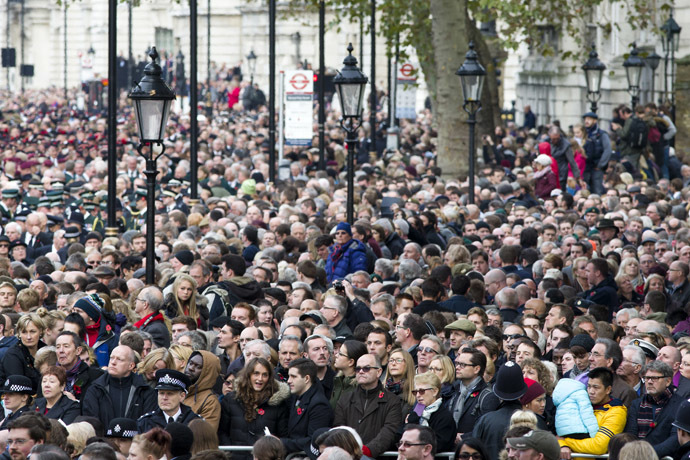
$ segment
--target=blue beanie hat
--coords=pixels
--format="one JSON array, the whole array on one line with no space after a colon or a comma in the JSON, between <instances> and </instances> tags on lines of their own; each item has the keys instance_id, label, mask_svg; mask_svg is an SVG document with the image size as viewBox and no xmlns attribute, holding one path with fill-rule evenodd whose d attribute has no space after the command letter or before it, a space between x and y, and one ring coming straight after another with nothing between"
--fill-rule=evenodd
<instances>
[{"instance_id":1,"label":"blue beanie hat","mask_svg":"<svg viewBox=\"0 0 690 460\"><path fill-rule=\"evenodd\" d=\"M336 233L338 231L343 231L347 232L352 238L352 233L350 224L345 222L341 222L337 225L336 229Z\"/></svg>"},{"instance_id":2,"label":"blue beanie hat","mask_svg":"<svg viewBox=\"0 0 690 460\"><path fill-rule=\"evenodd\" d=\"M94 322L97 322L101 315L101 308L92 296L87 296L80 299L74 304L74 308L80 309L86 313Z\"/></svg>"}]
</instances>

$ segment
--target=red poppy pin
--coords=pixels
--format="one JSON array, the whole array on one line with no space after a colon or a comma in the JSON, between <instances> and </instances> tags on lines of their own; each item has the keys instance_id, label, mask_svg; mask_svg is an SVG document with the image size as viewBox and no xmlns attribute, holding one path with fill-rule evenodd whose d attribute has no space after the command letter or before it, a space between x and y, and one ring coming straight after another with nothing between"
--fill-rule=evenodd
<instances>
[{"instance_id":1,"label":"red poppy pin","mask_svg":"<svg viewBox=\"0 0 690 460\"><path fill-rule=\"evenodd\" d=\"M297 407L296 409L297 415L301 415L302 413L303 412L301 407Z\"/></svg>"},{"instance_id":2,"label":"red poppy pin","mask_svg":"<svg viewBox=\"0 0 690 460\"><path fill-rule=\"evenodd\" d=\"M258 415L262 415L260 416L264 415L265 412L264 409L258 408L260 409L257 409L257 410Z\"/></svg>"},{"instance_id":3,"label":"red poppy pin","mask_svg":"<svg viewBox=\"0 0 690 460\"><path fill-rule=\"evenodd\" d=\"M475 393L474 391L471 395L472 398L474 398L478 396L479 394L479 393L477 390Z\"/></svg>"},{"instance_id":4,"label":"red poppy pin","mask_svg":"<svg viewBox=\"0 0 690 460\"><path fill-rule=\"evenodd\" d=\"M384 393L385 392L381 391L378 396L379 399L382 399L384 397Z\"/></svg>"},{"instance_id":5,"label":"red poppy pin","mask_svg":"<svg viewBox=\"0 0 690 460\"><path fill-rule=\"evenodd\" d=\"M106 331L110 332L112 329L110 325L108 323L105 328L106 330Z\"/></svg>"}]
</instances>

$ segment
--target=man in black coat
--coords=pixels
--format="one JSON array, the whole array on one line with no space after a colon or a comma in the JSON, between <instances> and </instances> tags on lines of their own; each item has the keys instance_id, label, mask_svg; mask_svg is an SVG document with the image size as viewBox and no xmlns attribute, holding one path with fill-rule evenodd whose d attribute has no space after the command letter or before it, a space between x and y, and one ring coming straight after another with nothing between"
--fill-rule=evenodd
<instances>
[{"instance_id":1,"label":"man in black coat","mask_svg":"<svg viewBox=\"0 0 690 460\"><path fill-rule=\"evenodd\" d=\"M630 433L650 443L659 457L672 456L679 447L676 430L672 425L677 409L684 399L674 389L672 385L673 371L668 364L658 360L648 363L643 370L645 390L645 394L631 404L628 411L625 432Z\"/></svg>"},{"instance_id":2,"label":"man in black coat","mask_svg":"<svg viewBox=\"0 0 690 460\"><path fill-rule=\"evenodd\" d=\"M288 453L303 451L309 453L311 452L310 448L312 436L317 429L332 426L333 416L333 411L317 377L317 366L312 360L301 358L290 363L288 370L288 383L290 387L291 396L288 405L289 409L288 430L289 436L281 439Z\"/></svg>"},{"instance_id":3,"label":"man in black coat","mask_svg":"<svg viewBox=\"0 0 690 460\"><path fill-rule=\"evenodd\" d=\"M470 279L465 275L460 275L453 278L451 285L453 296L439 304L444 309L457 313L466 315L470 309L478 305L474 302L465 296L470 286Z\"/></svg>"},{"instance_id":4,"label":"man in black coat","mask_svg":"<svg viewBox=\"0 0 690 460\"><path fill-rule=\"evenodd\" d=\"M579 294L581 298L588 300L596 304L609 306L609 322L612 319L615 306L619 305L617 290L617 285L609 271L609 267L605 259L600 258L590 259L586 266L587 281L592 288Z\"/></svg>"},{"instance_id":5,"label":"man in black coat","mask_svg":"<svg viewBox=\"0 0 690 460\"><path fill-rule=\"evenodd\" d=\"M679 309L684 309L690 302L690 283L688 280L688 274L690 273L690 269L688 265L681 261L675 261L671 263L667 276L669 283L669 287L667 288L667 292L670 303L668 311Z\"/></svg>"},{"instance_id":6,"label":"man in black coat","mask_svg":"<svg viewBox=\"0 0 690 460\"><path fill-rule=\"evenodd\" d=\"M135 420L148 412L155 410L156 406L156 394L142 377L134 372L136 367L134 351L126 345L120 345L112 351L107 373L93 382L82 399L82 414L98 418L107 427L113 419L123 417Z\"/></svg>"},{"instance_id":7,"label":"man in black coat","mask_svg":"<svg viewBox=\"0 0 690 460\"><path fill-rule=\"evenodd\" d=\"M512 361L507 361L497 372L495 385L493 389L494 393L502 401L497 410L483 415L477 422L472 433L472 437L480 439L484 444L491 459L498 458L498 454L504 447L503 438L510 424L510 418L515 411L523 409L519 399L526 393L527 389L520 366Z\"/></svg>"},{"instance_id":8,"label":"man in black coat","mask_svg":"<svg viewBox=\"0 0 690 460\"><path fill-rule=\"evenodd\" d=\"M186 398L187 391L191 383L189 379L184 373L170 369L161 369L155 372L157 383L155 389L158 393L158 409L145 414L138 419L137 426L140 433L144 433L155 427L165 428L169 423L178 422L187 425L193 420L202 418L181 402Z\"/></svg>"},{"instance_id":9,"label":"man in black coat","mask_svg":"<svg viewBox=\"0 0 690 460\"><path fill-rule=\"evenodd\" d=\"M483 378L488 358L480 351L472 348L463 348L455 359L455 369L457 379L454 384L455 393L449 403L448 408L451 412L456 423L459 437L465 434L470 435L478 419L483 415L493 411L499 407L500 401Z\"/></svg>"}]
</instances>

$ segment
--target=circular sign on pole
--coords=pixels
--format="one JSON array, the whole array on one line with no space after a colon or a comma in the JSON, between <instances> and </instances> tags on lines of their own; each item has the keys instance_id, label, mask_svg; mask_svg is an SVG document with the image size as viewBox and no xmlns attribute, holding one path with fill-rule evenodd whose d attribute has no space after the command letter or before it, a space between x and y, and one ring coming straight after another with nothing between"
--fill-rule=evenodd
<instances>
[{"instance_id":1,"label":"circular sign on pole","mask_svg":"<svg viewBox=\"0 0 690 460\"><path fill-rule=\"evenodd\" d=\"M405 77L411 77L414 71L414 67L409 63L404 63L400 68L400 73Z\"/></svg>"},{"instance_id":2,"label":"circular sign on pole","mask_svg":"<svg viewBox=\"0 0 690 460\"><path fill-rule=\"evenodd\" d=\"M301 73L297 73L288 81L295 90L300 91L305 89L309 83L309 79L305 75Z\"/></svg>"}]
</instances>

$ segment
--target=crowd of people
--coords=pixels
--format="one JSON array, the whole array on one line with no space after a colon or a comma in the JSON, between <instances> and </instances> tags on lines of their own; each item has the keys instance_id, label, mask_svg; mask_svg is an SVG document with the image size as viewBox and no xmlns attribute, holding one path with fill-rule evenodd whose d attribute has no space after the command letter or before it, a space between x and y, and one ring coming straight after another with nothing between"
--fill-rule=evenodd
<instances>
[{"instance_id":1,"label":"crowd of people","mask_svg":"<svg viewBox=\"0 0 690 460\"><path fill-rule=\"evenodd\" d=\"M652 104L634 109L620 106L608 132L591 111L568 133L556 122L541 126L528 114L524 128L510 124L485 137L476 190L457 178L445 178L436 163L436 135L429 110L400 124L400 149L385 148L385 113L379 114L380 127L362 126L356 171L349 171L337 112L328 107L324 170L318 169L318 137L310 149L285 148L290 171L270 183L266 109L243 110L241 100L199 121L199 201L191 200L189 117L173 113L167 128L166 154L158 163L156 209L148 210L143 158L139 157L132 114L123 96L117 135L116 223L107 222L107 126L103 118L82 113L56 91L44 90L1 102L0 141L2 145L0 265L0 377L4 415L0 427L3 459L226 459L219 446L233 446L233 458L281 460L287 455L335 460L377 458L396 449L400 460L430 460L438 452L452 452L454 460L569 459L581 453L629 459L690 458L690 230L687 223L689 168L674 152L672 120ZM355 221L347 223L347 176L355 174ZM153 232L156 261L145 260L148 232ZM146 264L155 264L155 284L145 284ZM147 212L155 213L155 229L146 229Z\"/></svg>"}]
</instances>

